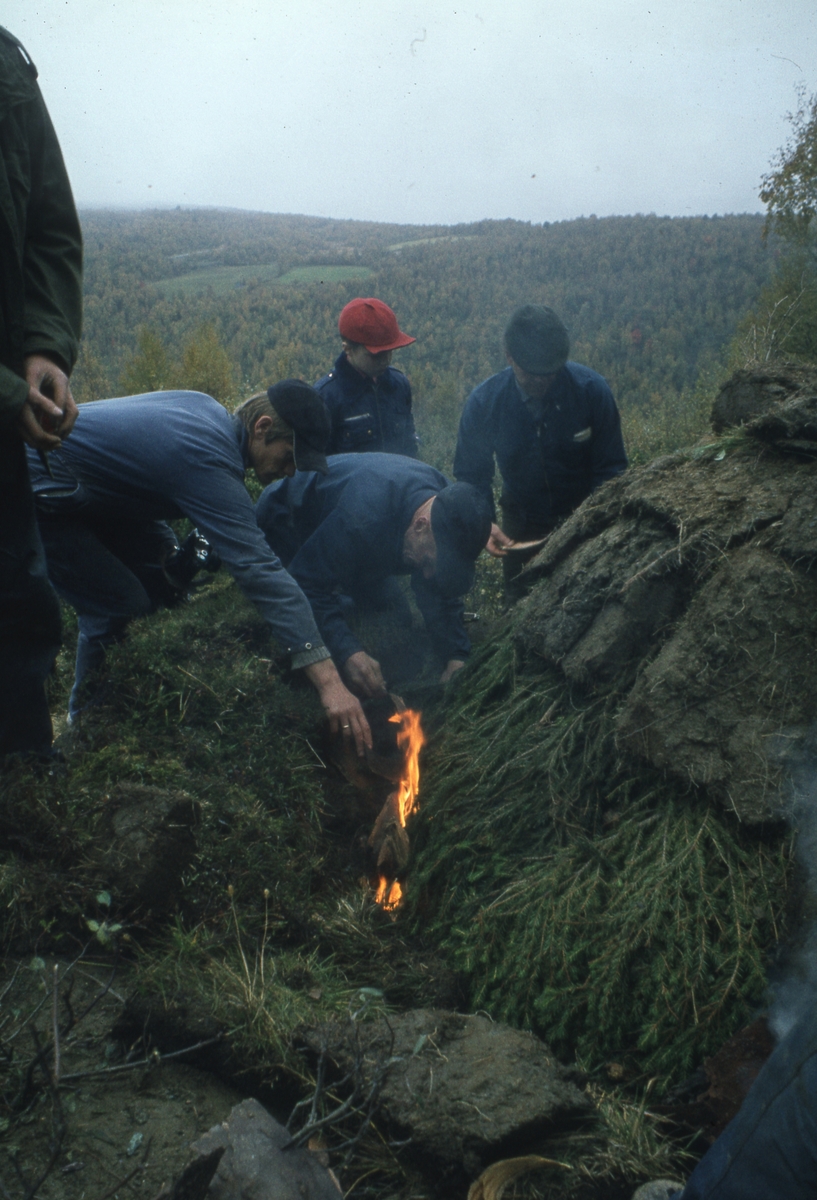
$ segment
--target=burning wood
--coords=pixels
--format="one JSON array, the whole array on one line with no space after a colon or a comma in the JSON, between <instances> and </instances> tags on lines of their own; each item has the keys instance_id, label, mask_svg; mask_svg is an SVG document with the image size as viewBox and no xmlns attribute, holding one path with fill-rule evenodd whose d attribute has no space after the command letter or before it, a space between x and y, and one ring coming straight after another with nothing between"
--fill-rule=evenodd
<instances>
[{"instance_id":1,"label":"burning wood","mask_svg":"<svg viewBox=\"0 0 817 1200\"><path fill-rule=\"evenodd\" d=\"M375 864L379 879L375 900L387 911L392 911L400 905L403 893L398 877L408 863L410 846L405 827L408 818L417 808L417 797L419 789L419 753L426 740L420 722L421 714L407 708L391 716L390 722L400 726L397 732L397 745L403 752L403 769L397 789L390 794L376 821L368 842L376 860Z\"/></svg>"},{"instance_id":2,"label":"burning wood","mask_svg":"<svg viewBox=\"0 0 817 1200\"><path fill-rule=\"evenodd\" d=\"M393 879L407 866L410 847L408 836L400 820L400 813L398 793L393 791L389 796L378 817L368 840L368 844L373 853L377 870L381 876L386 876Z\"/></svg>"}]
</instances>

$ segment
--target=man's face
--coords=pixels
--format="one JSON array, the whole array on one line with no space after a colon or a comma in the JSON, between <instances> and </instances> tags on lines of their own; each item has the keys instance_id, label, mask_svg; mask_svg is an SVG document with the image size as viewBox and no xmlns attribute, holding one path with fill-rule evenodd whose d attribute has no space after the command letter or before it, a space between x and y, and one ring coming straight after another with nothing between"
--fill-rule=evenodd
<instances>
[{"instance_id":1,"label":"man's face","mask_svg":"<svg viewBox=\"0 0 817 1200\"><path fill-rule=\"evenodd\" d=\"M269 442L264 441L264 435L255 433L251 439L248 448L248 456L252 467L260 482L265 486L279 479L293 476L296 470L293 453L293 441L282 438L276 438Z\"/></svg>"},{"instance_id":2,"label":"man's face","mask_svg":"<svg viewBox=\"0 0 817 1200\"><path fill-rule=\"evenodd\" d=\"M347 360L350 364L362 373L372 378L383 372L391 363L393 351L389 350L376 353L372 353L361 344L344 342L344 348Z\"/></svg>"},{"instance_id":3,"label":"man's face","mask_svg":"<svg viewBox=\"0 0 817 1200\"><path fill-rule=\"evenodd\" d=\"M555 373L547 375L535 375L523 370L508 354L507 359L513 370L516 379L523 392L528 396L535 399L543 399L555 377Z\"/></svg>"}]
</instances>

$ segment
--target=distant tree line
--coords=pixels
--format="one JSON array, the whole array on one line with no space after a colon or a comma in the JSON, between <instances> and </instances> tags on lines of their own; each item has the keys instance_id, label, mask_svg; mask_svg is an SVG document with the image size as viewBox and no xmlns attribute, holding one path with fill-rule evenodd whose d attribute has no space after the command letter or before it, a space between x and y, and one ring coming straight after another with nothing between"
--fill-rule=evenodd
<instances>
[{"instance_id":1,"label":"distant tree line","mask_svg":"<svg viewBox=\"0 0 817 1200\"><path fill-rule=\"evenodd\" d=\"M514 221L486 221L471 225L416 227L265 214L179 209L174 211L83 214L87 259L86 340L75 383L82 399L163 386L184 386L208 391L227 404L286 375L314 380L328 370L340 348L336 325L339 308L356 295L378 295L395 307L402 325L418 339L395 360L412 379L424 457L448 467L459 411L469 390L481 379L504 366L500 334L512 309L530 300L552 305L573 333L573 357L599 370L611 383L640 454L663 448L667 420L676 421L675 438L689 435L688 422L677 417L696 412L695 384L718 368L742 318L769 284L780 249L774 234L764 243L762 217L668 218L645 216L580 220L538 225ZM358 266L361 278L287 283L275 282L294 268L308 264Z\"/></svg>"}]
</instances>

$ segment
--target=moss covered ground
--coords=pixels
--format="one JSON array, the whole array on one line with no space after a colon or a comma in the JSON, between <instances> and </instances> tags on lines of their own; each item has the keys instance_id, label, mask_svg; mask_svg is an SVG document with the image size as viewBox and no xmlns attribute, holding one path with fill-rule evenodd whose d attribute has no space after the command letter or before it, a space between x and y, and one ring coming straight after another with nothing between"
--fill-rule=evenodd
<instances>
[{"instance_id":1,"label":"moss covered ground","mask_svg":"<svg viewBox=\"0 0 817 1200\"><path fill-rule=\"evenodd\" d=\"M0 921L8 975L14 963L91 956L99 965L116 960L119 987L140 1001L228 1031L232 1066L246 1088L266 1090L279 1117L313 1086L312 1067L298 1049L297 1030L351 1010L429 1006L480 1008L555 1036L562 1054L592 1068L612 1046L608 1008L617 1004L622 980L594 999L580 982L618 921L605 907L616 870L593 853L593 799L584 805L574 841L567 806L549 823L553 805L538 779L538 732L560 730L562 779L582 762L577 786L601 794L598 765L581 752L577 718L593 721L592 709L567 720L553 709L555 691L517 676L507 644L485 629L485 645L459 688L444 695L421 678L411 685L427 706L432 745L425 764L424 807L409 884L410 908L393 919L374 906L358 847L372 820L356 791L332 768L315 694L290 676L270 645L263 624L229 581L219 576L187 604L134 623L126 641L109 655L106 701L76 729L59 734L69 769L40 776L23 767L4 774L2 814L5 836L0 857ZM104 869L105 808L123 784L190 796L201 806L195 858L184 872L179 900L170 910L134 903L125 886ZM602 1182L660 1172L678 1149L660 1138L638 1090L618 1094L603 1072L594 1072L600 1107L598 1122L558 1147L561 1158L577 1164L562 1193L593 1196ZM365 1173L358 1195L422 1195L422 1184L375 1128L360 1145L344 1179ZM63 712L72 673L71 620L52 689L52 709ZM3 1120L15 1129L14 1088L27 1059L11 1056L3 1069ZM469 812L454 771L466 759L472 781L491 778L495 787ZM644 862L666 826L645 817L632 827ZM706 1042L684 1031L661 1050L667 1062L680 1044L684 1062ZM632 985L637 975L630 919L620 951ZM574 942L572 975L554 975L546 965ZM742 974L760 988L759 966L753 954L735 959ZM587 887L570 887L570 854L580 860ZM780 867L772 852L756 867L774 881ZM628 848L611 833L603 846L622 861ZM495 583L490 573L476 585L489 606ZM480 756L463 730L481 721ZM729 903L721 898L710 920L729 920ZM667 1018L659 1012L652 1043L665 1038ZM765 910L746 933L747 944L768 919ZM698 988L701 1020L709 1013L705 985ZM727 1028L734 1011L725 1003L719 1028ZM563 894L552 888L554 854ZM509 756L505 732L522 739ZM691 1016L680 1006L679 1027L685 1031ZM701 834L702 854L709 853L712 837ZM451 870L445 885L439 874L446 859ZM504 830L491 848L493 822Z\"/></svg>"}]
</instances>

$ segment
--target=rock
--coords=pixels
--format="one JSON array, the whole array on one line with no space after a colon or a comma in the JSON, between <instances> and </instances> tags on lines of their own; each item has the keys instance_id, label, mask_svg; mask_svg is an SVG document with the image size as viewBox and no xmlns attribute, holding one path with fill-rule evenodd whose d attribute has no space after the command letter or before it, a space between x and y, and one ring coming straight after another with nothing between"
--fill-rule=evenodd
<instances>
[{"instance_id":1,"label":"rock","mask_svg":"<svg viewBox=\"0 0 817 1200\"><path fill-rule=\"evenodd\" d=\"M729 428L744 425L791 399L803 390L816 390L817 374L814 370L803 366L779 364L773 367L746 369L735 372L720 388L711 412L711 424L716 433L720 433Z\"/></svg>"},{"instance_id":2,"label":"rock","mask_svg":"<svg viewBox=\"0 0 817 1200\"><path fill-rule=\"evenodd\" d=\"M661 1179L651 1181L640 1186L633 1195L632 1200L668 1200L680 1194L684 1186L682 1182L671 1180Z\"/></svg>"},{"instance_id":3,"label":"rock","mask_svg":"<svg viewBox=\"0 0 817 1200\"><path fill-rule=\"evenodd\" d=\"M196 849L195 831L200 819L200 805L184 792L167 790L145 785L123 783L117 787L105 804L100 823L101 847L95 869L102 883L115 894L120 909L146 908L155 913L164 912L174 904L181 885L182 875L192 862Z\"/></svg>"},{"instance_id":4,"label":"rock","mask_svg":"<svg viewBox=\"0 0 817 1200\"><path fill-rule=\"evenodd\" d=\"M197 1158L186 1167L173 1186L164 1186L153 1200L206 1200L208 1189L219 1163L225 1152L225 1146L219 1146L210 1152Z\"/></svg>"},{"instance_id":5,"label":"rock","mask_svg":"<svg viewBox=\"0 0 817 1200\"><path fill-rule=\"evenodd\" d=\"M258 1101L251 1099L242 1102L233 1108L227 1121L211 1129L192 1146L202 1156L208 1156L222 1147L224 1151L207 1193L208 1200L338 1200L340 1191L333 1177L310 1151L298 1148L283 1150L291 1139L287 1130L270 1116Z\"/></svg>"},{"instance_id":6,"label":"rock","mask_svg":"<svg viewBox=\"0 0 817 1200\"><path fill-rule=\"evenodd\" d=\"M538 1139L591 1110L591 1102L575 1083L575 1073L558 1062L545 1044L531 1034L520 1032L481 1016L468 1016L442 1010L416 1010L355 1025L330 1023L308 1032L304 1039L316 1053L324 1044L331 1058L345 1074L360 1054L363 1090L367 1093L379 1069L390 1059L395 1060L387 1071L381 1094L381 1115L399 1138L411 1138L411 1153L421 1162L425 1174L437 1174L446 1185L458 1185L463 1177L476 1178L487 1164L511 1154L524 1154Z\"/></svg>"},{"instance_id":7,"label":"rock","mask_svg":"<svg viewBox=\"0 0 817 1200\"><path fill-rule=\"evenodd\" d=\"M779 765L770 752L782 723L776 696L787 699L785 723L788 727L808 718L801 699L814 703L814 684L803 664L817 661L817 629L804 627L803 608L817 611L817 579L807 575L799 579L783 560L760 546L745 546L725 561L700 590L656 657L645 667L624 705L618 724L619 738L655 765L669 769L717 795L749 824L767 819L781 779Z\"/></svg>"},{"instance_id":8,"label":"rock","mask_svg":"<svg viewBox=\"0 0 817 1200\"><path fill-rule=\"evenodd\" d=\"M813 455L817 452L817 407L817 385L805 394L796 396L773 411L758 416L747 424L747 431L757 437L774 442L782 450L795 443L804 451Z\"/></svg>"}]
</instances>

